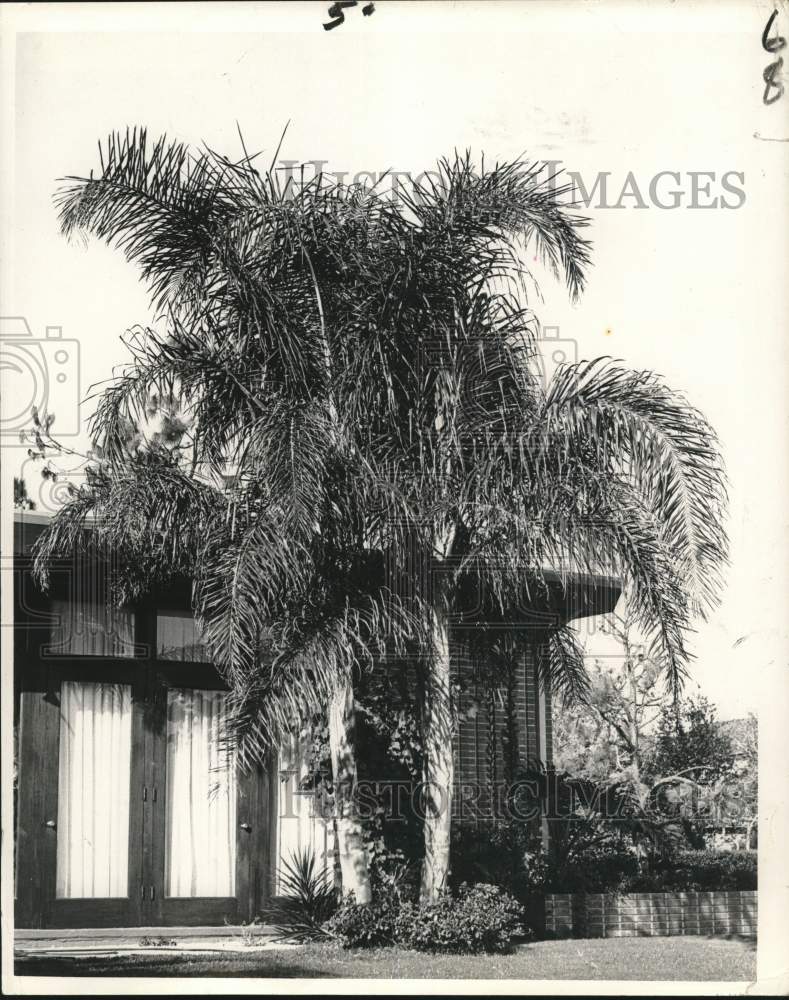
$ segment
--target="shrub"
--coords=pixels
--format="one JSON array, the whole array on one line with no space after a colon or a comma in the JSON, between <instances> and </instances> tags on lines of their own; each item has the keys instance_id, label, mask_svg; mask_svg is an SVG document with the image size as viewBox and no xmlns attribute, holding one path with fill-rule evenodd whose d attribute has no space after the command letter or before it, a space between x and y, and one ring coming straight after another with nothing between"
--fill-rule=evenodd
<instances>
[{"instance_id":1,"label":"shrub","mask_svg":"<svg viewBox=\"0 0 789 1000\"><path fill-rule=\"evenodd\" d=\"M397 919L401 900L395 895L380 895L367 905L357 904L351 894L344 898L336 912L327 922L324 929L332 936L339 938L346 947L373 947L394 943Z\"/></svg>"},{"instance_id":2,"label":"shrub","mask_svg":"<svg viewBox=\"0 0 789 1000\"><path fill-rule=\"evenodd\" d=\"M559 869L548 863L542 864L539 883L533 882L533 888L546 892L571 893L609 893L754 890L757 886L757 852L676 851L641 865L633 852L597 850L581 853Z\"/></svg>"},{"instance_id":3,"label":"shrub","mask_svg":"<svg viewBox=\"0 0 789 1000\"><path fill-rule=\"evenodd\" d=\"M574 856L559 867L548 862L542 870L543 887L546 892L569 892L606 893L627 892L639 875L639 862L637 856L631 851L602 847L587 850Z\"/></svg>"},{"instance_id":4,"label":"shrub","mask_svg":"<svg viewBox=\"0 0 789 1000\"><path fill-rule=\"evenodd\" d=\"M419 894L420 872L420 866L413 862L392 859L385 865L377 865L371 872L371 880L374 894L382 896L394 896L401 900L407 899L416 900Z\"/></svg>"},{"instance_id":5,"label":"shrub","mask_svg":"<svg viewBox=\"0 0 789 1000\"><path fill-rule=\"evenodd\" d=\"M483 884L471 886L463 883L456 898L447 894L436 903L427 905L403 904L397 917L396 938L403 945L422 951L473 954L483 952L505 952L510 949L513 939L525 935L523 907L512 897L496 886Z\"/></svg>"},{"instance_id":6,"label":"shrub","mask_svg":"<svg viewBox=\"0 0 789 1000\"><path fill-rule=\"evenodd\" d=\"M679 851L671 857L657 863L651 875L650 881L654 891L747 891L757 889L757 853L748 851L738 852L705 851Z\"/></svg>"},{"instance_id":7,"label":"shrub","mask_svg":"<svg viewBox=\"0 0 789 1000\"><path fill-rule=\"evenodd\" d=\"M500 886L521 901L525 901L531 888L529 873L530 846L534 836L533 832L525 823L511 822L494 822L479 826L455 824L452 833L452 884L454 889L464 883L482 883Z\"/></svg>"},{"instance_id":8,"label":"shrub","mask_svg":"<svg viewBox=\"0 0 789 1000\"><path fill-rule=\"evenodd\" d=\"M395 943L421 951L467 954L508 951L515 937L524 936L523 909L517 901L496 886L480 884L471 886L463 884L455 898L447 892L436 904L420 904L393 894L377 897L370 905L361 906L350 900L345 900L326 925L326 931L341 939L345 947L371 947Z\"/></svg>"}]
</instances>

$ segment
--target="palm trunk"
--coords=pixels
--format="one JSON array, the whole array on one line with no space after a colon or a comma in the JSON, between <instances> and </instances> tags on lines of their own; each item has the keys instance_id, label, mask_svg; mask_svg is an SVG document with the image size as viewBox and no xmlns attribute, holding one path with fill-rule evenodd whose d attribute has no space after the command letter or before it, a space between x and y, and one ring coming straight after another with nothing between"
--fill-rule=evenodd
<instances>
[{"instance_id":1,"label":"palm trunk","mask_svg":"<svg viewBox=\"0 0 789 1000\"><path fill-rule=\"evenodd\" d=\"M421 876L420 898L422 902L434 902L447 886L450 868L450 850L452 795L454 778L449 641L446 621L436 613L432 626L432 646L426 667L421 708L422 720L424 803L425 812L424 829L425 853Z\"/></svg>"},{"instance_id":2,"label":"palm trunk","mask_svg":"<svg viewBox=\"0 0 789 1000\"><path fill-rule=\"evenodd\" d=\"M352 681L348 678L337 686L329 706L329 736L334 789L336 828L343 894L353 892L357 903L368 904L371 900L371 888L368 862L362 827L356 800L357 772L355 749L355 717Z\"/></svg>"},{"instance_id":3,"label":"palm trunk","mask_svg":"<svg viewBox=\"0 0 789 1000\"><path fill-rule=\"evenodd\" d=\"M368 860L356 799L357 773L355 746L355 714L352 682L349 677L337 684L329 708L329 733L335 801L336 828L343 894L353 892L357 903L369 904L372 898ZM326 332L320 288L310 256L306 253L305 258L312 275L321 323L321 342L328 390L327 403L334 442L339 442L339 429L338 411L333 386L331 349Z\"/></svg>"}]
</instances>

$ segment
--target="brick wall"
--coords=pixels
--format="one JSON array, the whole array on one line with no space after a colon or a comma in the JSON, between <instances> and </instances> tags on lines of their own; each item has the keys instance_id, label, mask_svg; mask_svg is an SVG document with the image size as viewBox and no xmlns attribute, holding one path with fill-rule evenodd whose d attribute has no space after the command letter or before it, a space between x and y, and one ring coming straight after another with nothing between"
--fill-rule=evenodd
<instances>
[{"instance_id":1,"label":"brick wall","mask_svg":"<svg viewBox=\"0 0 789 1000\"><path fill-rule=\"evenodd\" d=\"M755 936L757 931L757 891L642 893L618 896L603 894L550 894L545 896L545 930L547 935L563 937L610 937L688 935L732 935Z\"/></svg>"}]
</instances>

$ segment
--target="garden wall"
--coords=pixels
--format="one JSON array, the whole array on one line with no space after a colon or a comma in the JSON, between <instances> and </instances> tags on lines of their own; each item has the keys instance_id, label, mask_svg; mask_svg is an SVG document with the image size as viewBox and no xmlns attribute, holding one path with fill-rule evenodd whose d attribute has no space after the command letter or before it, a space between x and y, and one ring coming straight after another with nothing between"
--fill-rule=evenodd
<instances>
[{"instance_id":1,"label":"garden wall","mask_svg":"<svg viewBox=\"0 0 789 1000\"><path fill-rule=\"evenodd\" d=\"M687 935L734 935L757 936L757 891L719 891L715 892L638 893L626 895L594 894L549 894L545 896L545 931L547 936L568 937L609 937Z\"/></svg>"}]
</instances>

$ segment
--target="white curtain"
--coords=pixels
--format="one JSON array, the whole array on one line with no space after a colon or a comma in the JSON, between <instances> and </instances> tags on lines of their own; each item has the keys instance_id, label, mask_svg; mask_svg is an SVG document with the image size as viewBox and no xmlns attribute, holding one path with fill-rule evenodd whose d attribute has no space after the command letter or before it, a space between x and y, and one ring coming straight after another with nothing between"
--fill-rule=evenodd
<instances>
[{"instance_id":1,"label":"white curtain","mask_svg":"<svg viewBox=\"0 0 789 1000\"><path fill-rule=\"evenodd\" d=\"M321 800L312 791L302 789L302 783L309 773L307 756L309 743L298 733L293 733L284 742L279 757L277 844L277 873L284 862L292 863L292 855L298 852L312 851L319 866L333 879L334 838L332 821L327 807L325 818L322 814Z\"/></svg>"},{"instance_id":2,"label":"white curtain","mask_svg":"<svg viewBox=\"0 0 789 1000\"><path fill-rule=\"evenodd\" d=\"M222 692L172 689L168 692L167 744L166 863L166 892L169 897L222 897L235 895L236 799L235 771L220 745L225 712L225 696Z\"/></svg>"},{"instance_id":3,"label":"white curtain","mask_svg":"<svg viewBox=\"0 0 789 1000\"><path fill-rule=\"evenodd\" d=\"M94 601L72 601L53 599L52 610L57 619L51 630L52 652L70 656L134 657L134 616L132 612Z\"/></svg>"},{"instance_id":4,"label":"white curtain","mask_svg":"<svg viewBox=\"0 0 789 1000\"><path fill-rule=\"evenodd\" d=\"M61 688L59 779L57 834L56 893L58 898L85 898L124 897L128 894L129 811L131 740L131 686L106 683L62 682Z\"/></svg>"},{"instance_id":5,"label":"white curtain","mask_svg":"<svg viewBox=\"0 0 789 1000\"><path fill-rule=\"evenodd\" d=\"M161 659L177 661L208 662L210 658L206 647L201 641L193 615L190 611L169 611L157 613L157 657Z\"/></svg>"}]
</instances>

